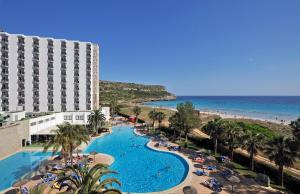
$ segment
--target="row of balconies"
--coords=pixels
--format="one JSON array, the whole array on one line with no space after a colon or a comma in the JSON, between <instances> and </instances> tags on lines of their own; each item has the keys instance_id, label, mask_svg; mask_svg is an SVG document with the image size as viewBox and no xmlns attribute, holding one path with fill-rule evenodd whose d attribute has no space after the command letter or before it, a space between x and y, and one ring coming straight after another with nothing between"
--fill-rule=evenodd
<instances>
[{"instance_id":1,"label":"row of balconies","mask_svg":"<svg viewBox=\"0 0 300 194\"><path fill-rule=\"evenodd\" d=\"M66 69L66 63L61 63L61 67L62 69Z\"/></svg>"},{"instance_id":2,"label":"row of balconies","mask_svg":"<svg viewBox=\"0 0 300 194\"><path fill-rule=\"evenodd\" d=\"M2 53L3 52L7 52L8 50L8 45L2 45L1 48Z\"/></svg>"},{"instance_id":3,"label":"row of balconies","mask_svg":"<svg viewBox=\"0 0 300 194\"><path fill-rule=\"evenodd\" d=\"M48 54L53 54L54 53L53 48L49 48L48 46Z\"/></svg>"},{"instance_id":4,"label":"row of balconies","mask_svg":"<svg viewBox=\"0 0 300 194\"><path fill-rule=\"evenodd\" d=\"M1 58L4 59L8 59L8 52L2 52Z\"/></svg>"},{"instance_id":5,"label":"row of balconies","mask_svg":"<svg viewBox=\"0 0 300 194\"><path fill-rule=\"evenodd\" d=\"M33 38L33 45L38 45L39 43L39 39L37 38Z\"/></svg>"},{"instance_id":6,"label":"row of balconies","mask_svg":"<svg viewBox=\"0 0 300 194\"><path fill-rule=\"evenodd\" d=\"M18 59L18 67L25 67L25 65L24 60L20 59L19 61Z\"/></svg>"},{"instance_id":7,"label":"row of balconies","mask_svg":"<svg viewBox=\"0 0 300 194\"><path fill-rule=\"evenodd\" d=\"M23 98L19 98L18 101L18 105L20 106L25 104L25 99Z\"/></svg>"},{"instance_id":8,"label":"row of balconies","mask_svg":"<svg viewBox=\"0 0 300 194\"><path fill-rule=\"evenodd\" d=\"M18 75L18 83L21 83L25 81L25 76L24 75L20 75L19 77Z\"/></svg>"},{"instance_id":9,"label":"row of balconies","mask_svg":"<svg viewBox=\"0 0 300 194\"><path fill-rule=\"evenodd\" d=\"M5 81L5 83L9 81L8 75L2 75L2 85Z\"/></svg>"},{"instance_id":10,"label":"row of balconies","mask_svg":"<svg viewBox=\"0 0 300 194\"><path fill-rule=\"evenodd\" d=\"M1 35L1 41L4 42L8 42L8 36L6 35Z\"/></svg>"},{"instance_id":11,"label":"row of balconies","mask_svg":"<svg viewBox=\"0 0 300 194\"><path fill-rule=\"evenodd\" d=\"M33 105L33 110L34 112L38 112L39 110L39 104L36 104L36 106L33 102L34 107Z\"/></svg>"}]
</instances>

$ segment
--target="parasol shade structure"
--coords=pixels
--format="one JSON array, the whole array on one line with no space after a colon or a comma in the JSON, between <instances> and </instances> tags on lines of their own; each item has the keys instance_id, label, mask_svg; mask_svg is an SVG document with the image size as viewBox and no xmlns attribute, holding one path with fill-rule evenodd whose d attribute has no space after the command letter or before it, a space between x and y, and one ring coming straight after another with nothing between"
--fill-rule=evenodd
<instances>
[{"instance_id":1,"label":"parasol shade structure","mask_svg":"<svg viewBox=\"0 0 300 194\"><path fill-rule=\"evenodd\" d=\"M99 154L97 153L99 152L93 151L89 153L94 156L94 162L95 160L95 155Z\"/></svg>"},{"instance_id":2,"label":"parasol shade structure","mask_svg":"<svg viewBox=\"0 0 300 194\"><path fill-rule=\"evenodd\" d=\"M195 188L192 186L185 186L183 189L184 194L197 194L197 192L196 188Z\"/></svg>"}]
</instances>

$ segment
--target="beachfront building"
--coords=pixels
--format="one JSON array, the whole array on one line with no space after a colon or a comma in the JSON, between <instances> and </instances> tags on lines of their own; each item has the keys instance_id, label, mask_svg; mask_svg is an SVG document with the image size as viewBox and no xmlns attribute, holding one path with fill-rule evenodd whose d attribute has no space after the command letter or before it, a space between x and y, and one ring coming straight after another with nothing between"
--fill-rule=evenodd
<instances>
[{"instance_id":1,"label":"beachfront building","mask_svg":"<svg viewBox=\"0 0 300 194\"><path fill-rule=\"evenodd\" d=\"M82 111L91 110L99 108L99 88L98 84L99 66L99 46L90 42L84 42L33 36L27 36L20 34L11 34L4 32L0 32L0 63L1 67L0 84L0 111L7 112L17 111L36 112L51 112Z\"/></svg>"}]
</instances>

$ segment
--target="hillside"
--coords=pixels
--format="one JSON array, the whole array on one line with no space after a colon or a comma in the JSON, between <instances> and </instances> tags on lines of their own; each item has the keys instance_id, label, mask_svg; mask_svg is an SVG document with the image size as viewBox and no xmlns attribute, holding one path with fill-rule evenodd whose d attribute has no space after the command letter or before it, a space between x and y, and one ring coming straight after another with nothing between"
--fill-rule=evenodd
<instances>
[{"instance_id":1,"label":"hillside","mask_svg":"<svg viewBox=\"0 0 300 194\"><path fill-rule=\"evenodd\" d=\"M109 81L99 81L99 85L100 101L102 103L108 103L113 97L117 99L118 101L123 102L141 102L159 100L173 100L177 98L174 95L167 91L165 87L160 85L148 85L132 83L117 82Z\"/></svg>"}]
</instances>

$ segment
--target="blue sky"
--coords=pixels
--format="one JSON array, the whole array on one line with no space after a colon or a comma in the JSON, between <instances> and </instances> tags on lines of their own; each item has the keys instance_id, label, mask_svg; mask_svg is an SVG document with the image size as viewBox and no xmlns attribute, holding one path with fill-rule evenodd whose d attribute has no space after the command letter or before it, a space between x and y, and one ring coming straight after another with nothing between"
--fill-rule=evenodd
<instances>
[{"instance_id":1,"label":"blue sky","mask_svg":"<svg viewBox=\"0 0 300 194\"><path fill-rule=\"evenodd\" d=\"M171 91L178 95L300 95L300 0L294 0L194 0L118 0L71 1L53 0L44 1L38 0L0 0L0 27L11 33L19 33L96 42L101 46L100 63L100 79L165 85Z\"/></svg>"}]
</instances>

